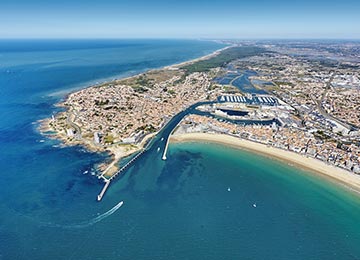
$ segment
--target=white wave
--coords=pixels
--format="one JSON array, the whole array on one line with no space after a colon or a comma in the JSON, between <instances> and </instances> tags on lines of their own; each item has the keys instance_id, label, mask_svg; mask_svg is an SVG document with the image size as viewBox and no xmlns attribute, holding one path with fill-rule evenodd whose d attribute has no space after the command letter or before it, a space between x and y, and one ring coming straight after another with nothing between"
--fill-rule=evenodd
<instances>
[{"instance_id":1,"label":"white wave","mask_svg":"<svg viewBox=\"0 0 360 260\"><path fill-rule=\"evenodd\" d=\"M78 224L62 225L57 224L53 225L48 225L46 226L57 227L67 229L85 228L93 225L99 222L108 217L114 213L122 206L124 202L122 201L121 201L111 209L108 211L88 221L79 223Z\"/></svg>"}]
</instances>

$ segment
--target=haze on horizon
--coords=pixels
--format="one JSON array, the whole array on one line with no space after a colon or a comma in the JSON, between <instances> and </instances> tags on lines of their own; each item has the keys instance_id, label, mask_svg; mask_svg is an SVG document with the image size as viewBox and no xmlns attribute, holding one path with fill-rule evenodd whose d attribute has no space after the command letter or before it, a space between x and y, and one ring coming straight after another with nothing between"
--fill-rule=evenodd
<instances>
[{"instance_id":1,"label":"haze on horizon","mask_svg":"<svg viewBox=\"0 0 360 260\"><path fill-rule=\"evenodd\" d=\"M0 5L0 38L327 38L360 39L360 1L356 0L330 1L322 0L315 1L307 0L300 1L280 0L256 0L252 1L226 0L200 0L196 1L186 0L179 1L171 0L156 0L152 1L140 0L108 0L98 1L92 0L64 1L42 0L1 0Z\"/></svg>"}]
</instances>

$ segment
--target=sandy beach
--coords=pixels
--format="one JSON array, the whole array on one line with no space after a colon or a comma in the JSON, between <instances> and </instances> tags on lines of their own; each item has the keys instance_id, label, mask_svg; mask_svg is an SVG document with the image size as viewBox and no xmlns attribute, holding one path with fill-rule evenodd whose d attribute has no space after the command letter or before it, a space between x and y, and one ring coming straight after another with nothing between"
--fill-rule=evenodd
<instances>
[{"instance_id":1,"label":"sandy beach","mask_svg":"<svg viewBox=\"0 0 360 260\"><path fill-rule=\"evenodd\" d=\"M230 48L237 46L235 45L230 45L223 48L216 50L213 52L203 56L197 58L182 62L166 66L157 70L166 69L180 68L186 65L192 64L196 62L209 59L218 55L223 51Z\"/></svg>"},{"instance_id":2,"label":"sandy beach","mask_svg":"<svg viewBox=\"0 0 360 260\"><path fill-rule=\"evenodd\" d=\"M188 133L186 134L180 134L171 136L170 142L195 142L216 143L236 148L248 150L254 152L284 161L291 165L297 166L323 175L343 184L357 192L360 192L360 175L357 175L342 169L325 163L319 160L301 155L293 152L271 147L261 144L223 134L197 133Z\"/></svg>"}]
</instances>

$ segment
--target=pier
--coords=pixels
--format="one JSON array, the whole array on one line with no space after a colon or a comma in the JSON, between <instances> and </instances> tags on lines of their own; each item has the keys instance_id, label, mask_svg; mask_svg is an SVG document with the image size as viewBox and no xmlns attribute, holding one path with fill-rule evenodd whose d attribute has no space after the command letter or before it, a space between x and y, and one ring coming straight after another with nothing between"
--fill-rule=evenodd
<instances>
[{"instance_id":1,"label":"pier","mask_svg":"<svg viewBox=\"0 0 360 260\"><path fill-rule=\"evenodd\" d=\"M181 122L183 118L186 114L182 116L178 122L176 122L176 123L172 128L168 136L167 137L166 141L166 145L165 145L163 154L162 159L163 160L165 161L167 158L166 156L167 152L170 139L170 137L173 133L177 127Z\"/></svg>"},{"instance_id":2,"label":"pier","mask_svg":"<svg viewBox=\"0 0 360 260\"><path fill-rule=\"evenodd\" d=\"M131 164L135 162L138 158L146 152L149 147L151 143L151 141L149 141L145 147L129 161L123 166L113 175L108 179L103 175L102 175L98 177L99 179L101 178L104 180L105 184L102 190L98 196L97 195L97 200L100 201L103 197L111 181L120 174L124 171L131 166Z\"/></svg>"},{"instance_id":3,"label":"pier","mask_svg":"<svg viewBox=\"0 0 360 260\"><path fill-rule=\"evenodd\" d=\"M104 180L105 184L99 195L97 196L97 200L100 201L101 201L107 189L110 184L110 183L114 178L125 170L134 162L145 152L145 149L144 149L140 152L128 162L122 167L113 175L108 179L102 175L102 176L98 177L101 178Z\"/></svg>"},{"instance_id":4,"label":"pier","mask_svg":"<svg viewBox=\"0 0 360 260\"><path fill-rule=\"evenodd\" d=\"M110 180L105 179L104 182L105 180L105 184L99 195L97 196L97 200L100 201L101 201L101 200L103 197L107 189L110 184Z\"/></svg>"},{"instance_id":5,"label":"pier","mask_svg":"<svg viewBox=\"0 0 360 260\"><path fill-rule=\"evenodd\" d=\"M162 159L162 160L166 160L168 158L166 156L169 143L170 135L169 135L168 139L167 137L166 143L163 154Z\"/></svg>"},{"instance_id":6,"label":"pier","mask_svg":"<svg viewBox=\"0 0 360 260\"><path fill-rule=\"evenodd\" d=\"M135 162L146 150L146 148L145 148L142 150L128 162L123 166L109 179L110 181L116 177L129 167L131 166L131 164Z\"/></svg>"}]
</instances>

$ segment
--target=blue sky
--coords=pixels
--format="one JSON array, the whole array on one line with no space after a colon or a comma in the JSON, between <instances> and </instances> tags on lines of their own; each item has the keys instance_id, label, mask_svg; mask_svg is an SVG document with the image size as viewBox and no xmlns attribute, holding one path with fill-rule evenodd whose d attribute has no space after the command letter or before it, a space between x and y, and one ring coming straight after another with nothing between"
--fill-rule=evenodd
<instances>
[{"instance_id":1,"label":"blue sky","mask_svg":"<svg viewBox=\"0 0 360 260\"><path fill-rule=\"evenodd\" d=\"M184 0L180 1L170 0L96 0L0 0L0 38L360 38L360 0L344 0L340 1L328 0L285 0L207 0Z\"/></svg>"}]
</instances>

